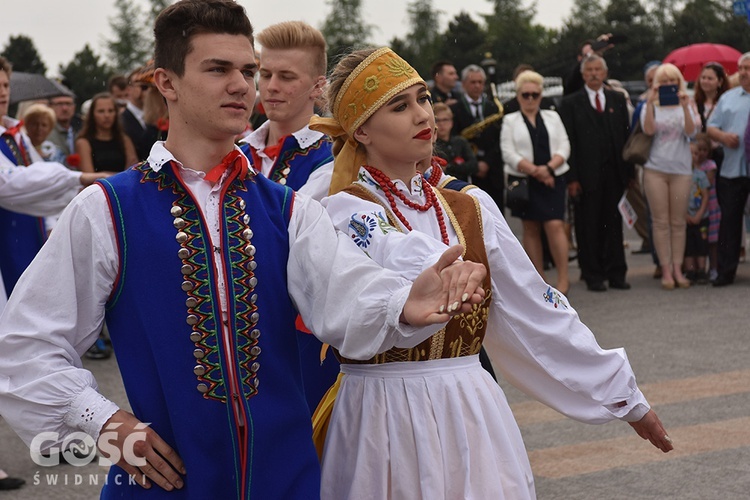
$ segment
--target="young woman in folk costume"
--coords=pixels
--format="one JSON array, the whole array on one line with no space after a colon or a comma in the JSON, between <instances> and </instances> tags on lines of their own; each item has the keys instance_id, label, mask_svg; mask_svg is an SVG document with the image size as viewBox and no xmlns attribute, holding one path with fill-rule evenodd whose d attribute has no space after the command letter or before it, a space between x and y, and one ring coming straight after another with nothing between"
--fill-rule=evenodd
<instances>
[{"instance_id":1,"label":"young woman in folk costume","mask_svg":"<svg viewBox=\"0 0 750 500\"><path fill-rule=\"evenodd\" d=\"M372 259L388 259L387 265L410 268L422 250L419 246L395 256L384 249L394 231L427 233L446 245L461 242L466 249L464 259L482 262L488 267L485 301L466 314L459 316L428 340L411 348L396 348L367 360L342 359L337 397L326 397L316 413L317 437L325 435L322 463L322 498L452 499L457 498L525 499L535 497L532 474L522 438L502 390L480 366L477 354L483 343L501 374L529 395L575 419L595 424L617 419L628 421L644 439L666 452L672 448L670 439L638 387L623 349L603 350L563 297L541 279L505 221L497 217L466 193L433 188L416 169L417 162L430 156L435 123L426 84L411 66L388 48L354 52L340 61L330 78L329 100L333 118L312 118L311 127L335 137L335 164L330 197L323 201L338 229L349 234Z\"/></svg>"}]
</instances>

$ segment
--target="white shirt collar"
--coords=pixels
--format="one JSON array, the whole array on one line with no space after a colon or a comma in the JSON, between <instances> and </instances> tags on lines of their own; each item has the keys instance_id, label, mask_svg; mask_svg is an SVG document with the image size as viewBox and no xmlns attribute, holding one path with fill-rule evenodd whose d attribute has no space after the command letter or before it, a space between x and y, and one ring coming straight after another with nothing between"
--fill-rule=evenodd
<instances>
[{"instance_id":1,"label":"white shirt collar","mask_svg":"<svg viewBox=\"0 0 750 500\"><path fill-rule=\"evenodd\" d=\"M270 121L267 120L257 129L251 132L239 141L249 144L255 150L260 154L264 151L270 127ZM306 149L313 144L322 138L324 134L320 132L312 130L307 126L291 134L295 138L302 149Z\"/></svg>"},{"instance_id":2,"label":"white shirt collar","mask_svg":"<svg viewBox=\"0 0 750 500\"><path fill-rule=\"evenodd\" d=\"M594 91L594 90L585 85L584 84L584 88L588 96L591 105L595 108L595 96L598 95L600 99L602 108L604 109L606 102L606 98L603 91L605 87L600 87L599 91Z\"/></svg>"},{"instance_id":3,"label":"white shirt collar","mask_svg":"<svg viewBox=\"0 0 750 500\"><path fill-rule=\"evenodd\" d=\"M195 173L201 178L205 177L206 173L202 171L195 170L185 166L175 158L173 154L165 147L165 141L157 141L151 148L147 161L150 168L155 172L159 172L164 164L171 161L183 171L187 171ZM249 166L250 170L254 173L258 174L253 167ZM235 146L236 150L241 151L236 145Z\"/></svg>"},{"instance_id":4,"label":"white shirt collar","mask_svg":"<svg viewBox=\"0 0 750 500\"><path fill-rule=\"evenodd\" d=\"M137 119L141 126L145 128L145 122L143 117L144 115L144 110L135 106L131 101L127 101L126 107L133 115Z\"/></svg>"},{"instance_id":5,"label":"white shirt collar","mask_svg":"<svg viewBox=\"0 0 750 500\"><path fill-rule=\"evenodd\" d=\"M3 116L0 120L0 134L4 133L7 129L17 126L20 121L9 116Z\"/></svg>"},{"instance_id":6,"label":"white shirt collar","mask_svg":"<svg viewBox=\"0 0 750 500\"><path fill-rule=\"evenodd\" d=\"M418 172L411 180L411 189L408 189L405 183L399 179L392 179L393 183L398 190L404 193L408 197L414 200L424 201L424 194L422 184L422 177ZM379 186L378 184L370 174L364 167L360 167L358 178L361 181L372 186ZM379 187L375 190L379 190Z\"/></svg>"}]
</instances>

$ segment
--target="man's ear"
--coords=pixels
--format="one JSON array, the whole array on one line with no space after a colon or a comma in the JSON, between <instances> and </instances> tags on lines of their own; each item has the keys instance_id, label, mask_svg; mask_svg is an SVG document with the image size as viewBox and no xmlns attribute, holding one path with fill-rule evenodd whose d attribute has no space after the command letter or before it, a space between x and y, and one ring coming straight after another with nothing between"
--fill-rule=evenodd
<instances>
[{"instance_id":1,"label":"man's ear","mask_svg":"<svg viewBox=\"0 0 750 500\"><path fill-rule=\"evenodd\" d=\"M154 84L164 98L168 101L175 101L177 98L175 83L177 79L175 74L171 71L163 68L157 68L154 73Z\"/></svg>"},{"instance_id":2,"label":"man's ear","mask_svg":"<svg viewBox=\"0 0 750 500\"><path fill-rule=\"evenodd\" d=\"M311 93L311 98L316 99L322 96L327 82L325 76L321 75L316 79L314 87Z\"/></svg>"},{"instance_id":3,"label":"man's ear","mask_svg":"<svg viewBox=\"0 0 750 500\"><path fill-rule=\"evenodd\" d=\"M365 145L370 145L371 140L364 126L359 126L355 131L353 137L358 143Z\"/></svg>"}]
</instances>

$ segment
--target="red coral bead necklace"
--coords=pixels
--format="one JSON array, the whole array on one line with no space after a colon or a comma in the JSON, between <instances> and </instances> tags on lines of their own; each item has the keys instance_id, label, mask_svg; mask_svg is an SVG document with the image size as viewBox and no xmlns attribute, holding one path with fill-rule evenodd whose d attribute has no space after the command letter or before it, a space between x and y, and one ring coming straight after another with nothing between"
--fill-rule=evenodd
<instances>
[{"instance_id":1,"label":"red coral bead necklace","mask_svg":"<svg viewBox=\"0 0 750 500\"><path fill-rule=\"evenodd\" d=\"M440 230L443 243L449 246L449 240L443 212L431 185L420 172L422 179L422 186L424 191L426 202L422 205L416 203L410 200L401 192L396 187L390 178L381 171L369 165L365 165L364 167L383 190L385 196L389 203L391 209L407 230L412 231L412 227L398 208L394 198L394 194L408 207L421 212L425 212L431 208L434 208Z\"/></svg>"}]
</instances>

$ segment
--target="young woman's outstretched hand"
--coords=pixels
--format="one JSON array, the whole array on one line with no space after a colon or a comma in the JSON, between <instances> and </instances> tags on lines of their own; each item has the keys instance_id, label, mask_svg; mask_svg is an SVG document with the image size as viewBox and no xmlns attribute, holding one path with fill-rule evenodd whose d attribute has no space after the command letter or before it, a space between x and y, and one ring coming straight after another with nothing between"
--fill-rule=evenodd
<instances>
[{"instance_id":1,"label":"young woman's outstretched hand","mask_svg":"<svg viewBox=\"0 0 750 500\"><path fill-rule=\"evenodd\" d=\"M485 293L481 285L486 275L486 268L482 264L457 260L461 255L464 248L460 245L455 245L444 252L436 264L427 269L418 276L413 285L403 310L401 317L402 322L415 326L422 326L445 322L449 320L451 316L471 311L472 305L479 303L483 300Z\"/></svg>"}]
</instances>

